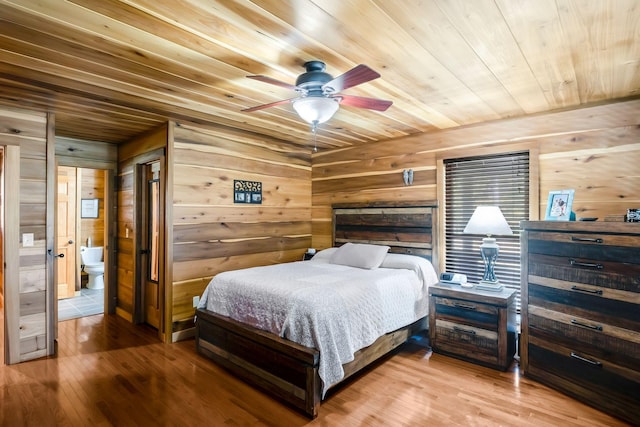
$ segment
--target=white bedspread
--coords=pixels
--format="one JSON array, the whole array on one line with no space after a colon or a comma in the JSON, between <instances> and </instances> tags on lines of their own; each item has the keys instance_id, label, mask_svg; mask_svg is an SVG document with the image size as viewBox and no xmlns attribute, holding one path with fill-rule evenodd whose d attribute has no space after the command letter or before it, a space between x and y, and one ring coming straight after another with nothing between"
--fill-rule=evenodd
<instances>
[{"instance_id":1,"label":"white bedspread","mask_svg":"<svg viewBox=\"0 0 640 427\"><path fill-rule=\"evenodd\" d=\"M304 261L231 271L219 274L212 279L197 306L273 333L302 345L318 349L320 353L319 375L323 382L323 397L328 388L342 379L344 375L342 364L352 361L356 351L373 343L379 336L407 325L426 315L428 308L428 286L438 281L430 262L417 257L409 257L417 260L401 266L410 268L380 268L369 270L334 264L322 261Z\"/></svg>"}]
</instances>

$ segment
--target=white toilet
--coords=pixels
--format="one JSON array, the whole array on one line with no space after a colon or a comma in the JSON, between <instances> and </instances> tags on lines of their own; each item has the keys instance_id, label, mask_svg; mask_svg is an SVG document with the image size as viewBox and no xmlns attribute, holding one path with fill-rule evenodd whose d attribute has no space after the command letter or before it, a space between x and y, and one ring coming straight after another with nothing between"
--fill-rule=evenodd
<instances>
[{"instance_id":1,"label":"white toilet","mask_svg":"<svg viewBox=\"0 0 640 427\"><path fill-rule=\"evenodd\" d=\"M84 270L88 275L88 281L87 288L92 289L104 289L104 264L102 256L103 256L103 247L93 247L81 246L80 250L81 254L82 262L84 266Z\"/></svg>"}]
</instances>

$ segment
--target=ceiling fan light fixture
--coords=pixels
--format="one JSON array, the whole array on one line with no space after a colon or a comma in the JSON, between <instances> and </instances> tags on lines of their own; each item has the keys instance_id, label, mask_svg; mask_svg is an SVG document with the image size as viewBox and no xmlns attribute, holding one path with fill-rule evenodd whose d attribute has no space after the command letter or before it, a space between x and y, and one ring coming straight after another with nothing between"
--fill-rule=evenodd
<instances>
[{"instance_id":1,"label":"ceiling fan light fixture","mask_svg":"<svg viewBox=\"0 0 640 427\"><path fill-rule=\"evenodd\" d=\"M321 97L316 96L314 97L305 97L294 100L292 103L295 110L302 119L311 124L319 124L328 121L336 113L339 108L339 98Z\"/></svg>"}]
</instances>

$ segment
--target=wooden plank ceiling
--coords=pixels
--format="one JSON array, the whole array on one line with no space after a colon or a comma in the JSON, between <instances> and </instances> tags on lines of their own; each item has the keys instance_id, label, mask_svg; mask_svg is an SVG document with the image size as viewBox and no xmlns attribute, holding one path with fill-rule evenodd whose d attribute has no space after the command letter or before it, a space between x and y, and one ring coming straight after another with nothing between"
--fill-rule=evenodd
<instances>
[{"instance_id":1,"label":"wooden plank ceiling","mask_svg":"<svg viewBox=\"0 0 640 427\"><path fill-rule=\"evenodd\" d=\"M343 105L333 119L321 126L317 139L318 148L338 148L447 128L640 95L640 2L636 0L150 0L0 0L0 104L55 111L57 135L119 143L168 119L234 128L263 135L264 144L306 150L313 145L308 125L297 116L289 104L250 113L240 109L296 96L292 90L245 78L252 74L261 74L293 84L305 61L316 59L326 62L328 72L336 77L362 62L380 73L382 78L345 90L346 94L388 99L394 103L386 112L376 112Z\"/></svg>"}]
</instances>

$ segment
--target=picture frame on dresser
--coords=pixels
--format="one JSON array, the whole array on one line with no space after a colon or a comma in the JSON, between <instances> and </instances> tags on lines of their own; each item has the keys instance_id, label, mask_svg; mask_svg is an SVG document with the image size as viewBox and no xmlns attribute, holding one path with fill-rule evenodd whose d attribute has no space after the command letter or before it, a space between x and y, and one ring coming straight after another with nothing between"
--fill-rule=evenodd
<instances>
[{"instance_id":1,"label":"picture frame on dresser","mask_svg":"<svg viewBox=\"0 0 640 427\"><path fill-rule=\"evenodd\" d=\"M547 207L545 216L545 220L550 221L570 221L572 214L572 208L575 190L571 189L567 189L563 190L553 190L549 192Z\"/></svg>"}]
</instances>

